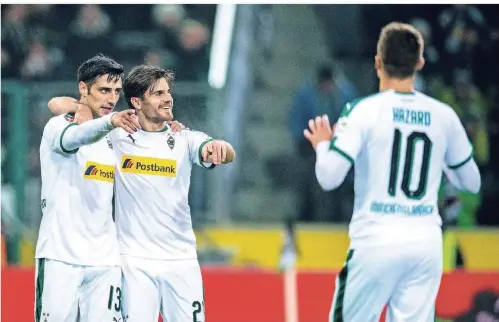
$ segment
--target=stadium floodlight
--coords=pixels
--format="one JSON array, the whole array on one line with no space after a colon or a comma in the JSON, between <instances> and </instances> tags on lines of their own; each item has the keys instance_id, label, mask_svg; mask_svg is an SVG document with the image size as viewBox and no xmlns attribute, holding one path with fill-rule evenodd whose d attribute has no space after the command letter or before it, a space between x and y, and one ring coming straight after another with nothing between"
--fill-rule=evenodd
<instances>
[{"instance_id":1,"label":"stadium floodlight","mask_svg":"<svg viewBox=\"0 0 499 322\"><path fill-rule=\"evenodd\" d=\"M237 4L226 4L221 4L217 5L217 9L213 33L213 38L210 57L210 64L208 76L208 81L211 87L218 89L223 88L226 82L232 39Z\"/></svg>"}]
</instances>

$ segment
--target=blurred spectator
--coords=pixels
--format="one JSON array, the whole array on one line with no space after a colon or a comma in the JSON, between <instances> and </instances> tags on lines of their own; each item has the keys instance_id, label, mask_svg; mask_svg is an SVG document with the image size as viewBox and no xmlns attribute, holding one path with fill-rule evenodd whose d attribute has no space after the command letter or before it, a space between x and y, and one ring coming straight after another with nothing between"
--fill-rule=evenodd
<instances>
[{"instance_id":1,"label":"blurred spectator","mask_svg":"<svg viewBox=\"0 0 499 322\"><path fill-rule=\"evenodd\" d=\"M48 55L47 50L44 45L40 42L34 42L29 45L29 49L28 54L26 59L23 63L21 67L21 75L24 79L28 79L32 80L37 79L42 79L46 78L51 75L52 69L52 64L50 60Z\"/></svg>"},{"instance_id":2,"label":"blurred spectator","mask_svg":"<svg viewBox=\"0 0 499 322\"><path fill-rule=\"evenodd\" d=\"M182 23L178 40L180 45L176 53L177 58L176 69L177 80L196 81L206 80L209 67L209 58L207 44L210 37L210 32L206 26L196 20L188 19Z\"/></svg>"},{"instance_id":3,"label":"blurred spectator","mask_svg":"<svg viewBox=\"0 0 499 322\"><path fill-rule=\"evenodd\" d=\"M356 97L355 90L345 76L339 77L333 77L333 69L326 64L319 68L315 79L306 80L294 96L290 112L290 130L296 149L299 162L296 167L300 169L295 185L301 200L298 221L324 221L329 220L344 221L344 216L350 215L348 210L341 208L348 203L342 201L339 206L338 196L342 194L341 188L332 192L324 192L319 186L314 176L315 151L303 135L303 130L308 128L308 121L319 115L328 114L331 124L336 123L345 104Z\"/></svg>"},{"instance_id":4,"label":"blurred spectator","mask_svg":"<svg viewBox=\"0 0 499 322\"><path fill-rule=\"evenodd\" d=\"M66 54L72 61L71 68L74 72L81 63L96 54L101 53L112 57L115 53L110 33L112 28L112 23L108 15L102 9L100 5L94 4L86 4L81 6L76 18L71 24L70 29L70 34L65 47Z\"/></svg>"},{"instance_id":5,"label":"blurred spectator","mask_svg":"<svg viewBox=\"0 0 499 322\"><path fill-rule=\"evenodd\" d=\"M416 89L422 92L430 93L428 87L431 79L442 73L440 62L440 55L437 49L433 43L432 30L430 23L426 20L421 18L416 18L411 21L411 25L415 27L422 34L424 41L424 51L425 65L421 72L417 72L415 84L416 84Z\"/></svg>"},{"instance_id":6,"label":"blurred spectator","mask_svg":"<svg viewBox=\"0 0 499 322\"><path fill-rule=\"evenodd\" d=\"M256 38L260 47L262 51L263 57L268 61L272 59L272 54L274 30L273 4L261 4L257 6L257 21L258 25Z\"/></svg>"},{"instance_id":7,"label":"blurred spectator","mask_svg":"<svg viewBox=\"0 0 499 322\"><path fill-rule=\"evenodd\" d=\"M154 49L156 50L151 50L146 52L144 59L144 63L145 62L152 65L159 66L166 69L175 69L175 61L176 63L175 57L170 51L166 50L158 49Z\"/></svg>"},{"instance_id":8,"label":"blurred spectator","mask_svg":"<svg viewBox=\"0 0 499 322\"><path fill-rule=\"evenodd\" d=\"M449 58L447 66L451 72L450 77L455 70L466 70L471 71L473 67L473 59L477 52L479 43L484 41L486 26L485 18L478 8L472 5L460 4L456 4L442 12L439 17L439 23L445 38L444 43L444 49Z\"/></svg>"},{"instance_id":9,"label":"blurred spectator","mask_svg":"<svg viewBox=\"0 0 499 322\"><path fill-rule=\"evenodd\" d=\"M160 28L162 35L164 47L170 50L176 51L178 44L178 34L179 34L181 25L185 18L186 13L182 4L158 4L154 5L152 13L154 22Z\"/></svg>"},{"instance_id":10,"label":"blurred spectator","mask_svg":"<svg viewBox=\"0 0 499 322\"><path fill-rule=\"evenodd\" d=\"M454 321L457 322L495 322L499 321L499 294L491 290L481 290L474 295L472 307L469 312L464 313L457 317Z\"/></svg>"},{"instance_id":11,"label":"blurred spectator","mask_svg":"<svg viewBox=\"0 0 499 322\"><path fill-rule=\"evenodd\" d=\"M2 78L9 78L19 76L20 67L27 53L29 44L29 40L27 31L28 27L26 22L28 13L27 9L27 5L19 4L15 4L6 6L6 11L2 18L2 27L1 54Z\"/></svg>"},{"instance_id":12,"label":"blurred spectator","mask_svg":"<svg viewBox=\"0 0 499 322\"><path fill-rule=\"evenodd\" d=\"M470 74L466 72L459 73L454 82L453 88L451 88L441 85L435 89L436 95L438 99L448 104L455 109L463 123L471 141L474 147L475 159L479 165L484 165L488 163L489 157L488 128L487 124L488 104L484 96L475 85L471 83L471 78Z\"/></svg>"}]
</instances>

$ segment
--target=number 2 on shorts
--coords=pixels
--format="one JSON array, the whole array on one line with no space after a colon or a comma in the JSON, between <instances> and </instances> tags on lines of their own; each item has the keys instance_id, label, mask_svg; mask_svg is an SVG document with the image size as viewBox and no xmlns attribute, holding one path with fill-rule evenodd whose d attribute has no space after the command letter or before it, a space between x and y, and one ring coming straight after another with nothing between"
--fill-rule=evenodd
<instances>
[{"instance_id":1,"label":"number 2 on shorts","mask_svg":"<svg viewBox=\"0 0 499 322\"><path fill-rule=\"evenodd\" d=\"M203 311L204 311L204 301L200 302L198 301L194 301L192 304L193 309L194 307L193 316L193 322L202 322L197 319L197 315Z\"/></svg>"}]
</instances>

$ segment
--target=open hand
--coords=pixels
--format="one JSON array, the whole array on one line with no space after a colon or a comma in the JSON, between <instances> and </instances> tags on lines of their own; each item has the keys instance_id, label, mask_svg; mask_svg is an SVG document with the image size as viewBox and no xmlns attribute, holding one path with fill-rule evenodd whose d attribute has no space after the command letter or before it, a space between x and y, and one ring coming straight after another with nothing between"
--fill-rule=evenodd
<instances>
[{"instance_id":1,"label":"open hand","mask_svg":"<svg viewBox=\"0 0 499 322\"><path fill-rule=\"evenodd\" d=\"M304 130L304 135L310 142L314 148L322 141L330 141L332 138L334 133L330 125L329 120L327 115L323 115L322 117L319 116L314 119L309 120L309 125L310 131L307 129Z\"/></svg>"},{"instance_id":2,"label":"open hand","mask_svg":"<svg viewBox=\"0 0 499 322\"><path fill-rule=\"evenodd\" d=\"M139 123L134 109L130 109L114 114L111 118L111 122L114 127L120 127L124 129L126 131L131 134L135 133L137 130L141 129L141 127Z\"/></svg>"},{"instance_id":3,"label":"open hand","mask_svg":"<svg viewBox=\"0 0 499 322\"><path fill-rule=\"evenodd\" d=\"M175 120L168 122L168 124L171 128L171 129L175 134L175 132L179 132L186 128L185 127L182 123L181 123Z\"/></svg>"},{"instance_id":4,"label":"open hand","mask_svg":"<svg viewBox=\"0 0 499 322\"><path fill-rule=\"evenodd\" d=\"M202 157L204 162L208 162L212 163L216 165L225 162L227 154L227 147L225 141L221 140L212 140L205 144L202 151Z\"/></svg>"}]
</instances>

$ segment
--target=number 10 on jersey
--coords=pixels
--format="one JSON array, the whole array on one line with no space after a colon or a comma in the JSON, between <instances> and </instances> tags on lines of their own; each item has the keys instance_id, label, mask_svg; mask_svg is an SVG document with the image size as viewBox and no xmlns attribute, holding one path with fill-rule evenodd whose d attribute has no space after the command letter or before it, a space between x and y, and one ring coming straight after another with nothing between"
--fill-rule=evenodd
<instances>
[{"instance_id":1,"label":"number 10 on jersey","mask_svg":"<svg viewBox=\"0 0 499 322\"><path fill-rule=\"evenodd\" d=\"M395 129L392 150L390 172L388 187L388 194L393 197L397 194L397 185L399 174L400 163L403 162L402 183L401 181L400 189L408 198L418 200L424 197L427 188L429 168L432 146L432 142L424 132L411 132L406 138L399 129ZM422 156L422 160L420 169L415 169L414 166L416 144L422 140L423 151ZM419 171L419 182L416 189L410 189L411 181L414 171ZM402 139L406 140L404 160L401 160L402 148Z\"/></svg>"}]
</instances>

